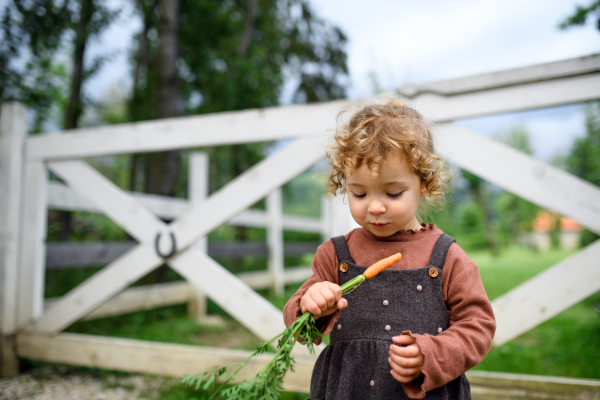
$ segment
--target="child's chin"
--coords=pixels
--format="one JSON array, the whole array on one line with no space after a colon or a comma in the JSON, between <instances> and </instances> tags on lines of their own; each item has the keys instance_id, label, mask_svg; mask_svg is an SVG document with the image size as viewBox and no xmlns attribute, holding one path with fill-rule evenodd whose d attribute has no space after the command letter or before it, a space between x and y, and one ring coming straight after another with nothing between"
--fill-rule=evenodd
<instances>
[{"instance_id":1,"label":"child's chin","mask_svg":"<svg viewBox=\"0 0 600 400\"><path fill-rule=\"evenodd\" d=\"M371 227L367 228L370 232L376 236L381 237L385 237L389 236L393 233L388 225L386 228L382 229L378 229Z\"/></svg>"}]
</instances>

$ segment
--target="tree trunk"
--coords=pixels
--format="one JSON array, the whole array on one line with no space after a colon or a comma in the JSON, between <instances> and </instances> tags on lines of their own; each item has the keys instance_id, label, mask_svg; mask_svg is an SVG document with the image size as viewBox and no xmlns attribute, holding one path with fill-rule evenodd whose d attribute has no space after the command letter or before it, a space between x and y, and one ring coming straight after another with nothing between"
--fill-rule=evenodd
<instances>
[{"instance_id":1,"label":"tree trunk","mask_svg":"<svg viewBox=\"0 0 600 400\"><path fill-rule=\"evenodd\" d=\"M157 106L156 115L160 118L168 118L180 115L179 75L177 69L179 42L179 22L180 0L159 0L161 15L158 23L159 43L157 62ZM149 193L172 196L179 178L181 167L180 150L148 154L146 158L145 173L145 191ZM169 270L166 265L162 265L154 274L156 282L166 282Z\"/></svg>"},{"instance_id":2,"label":"tree trunk","mask_svg":"<svg viewBox=\"0 0 600 400\"><path fill-rule=\"evenodd\" d=\"M157 117L162 118L177 117L179 113L180 98L179 93L179 79L177 67L179 36L179 16L180 4L179 0L160 0L161 14L158 26L159 38L159 45L157 61ZM180 151L168 151L164 152L149 154L146 160L146 192L164 195L173 195L175 187L179 177L181 165Z\"/></svg>"},{"instance_id":3,"label":"tree trunk","mask_svg":"<svg viewBox=\"0 0 600 400\"><path fill-rule=\"evenodd\" d=\"M81 101L81 89L83 78L84 66L83 66L85 50L88 37L87 27L92 15L94 6L92 0L80 0L80 11L79 20L76 27L75 34L75 46L73 56L73 68L69 100L65 111L64 124L64 129L73 129L77 128L79 118L82 112Z\"/></svg>"},{"instance_id":4,"label":"tree trunk","mask_svg":"<svg viewBox=\"0 0 600 400\"><path fill-rule=\"evenodd\" d=\"M93 7L92 0L80 0L80 9L79 20L76 26L73 57L73 68L69 98L64 115L64 129L74 129L78 127L78 122L82 113L81 98L81 89L83 80L84 68L83 63L88 36L87 27L93 12ZM67 242L72 231L72 211L59 211L57 216L59 223L59 239Z\"/></svg>"}]
</instances>

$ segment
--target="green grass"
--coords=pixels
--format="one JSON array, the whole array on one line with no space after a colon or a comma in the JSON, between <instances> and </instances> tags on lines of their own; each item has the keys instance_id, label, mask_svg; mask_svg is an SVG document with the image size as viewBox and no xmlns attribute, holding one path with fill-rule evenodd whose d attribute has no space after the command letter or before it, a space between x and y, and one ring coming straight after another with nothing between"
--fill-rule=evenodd
<instances>
[{"instance_id":1,"label":"green grass","mask_svg":"<svg viewBox=\"0 0 600 400\"><path fill-rule=\"evenodd\" d=\"M600 301L600 293L597 293L510 342L490 352L476 370L600 379L600 313L596 308ZM505 293L509 290L570 255L572 252L553 250L541 253L519 250L511 250L495 260L487 253L474 253L470 256L478 264L484 285L489 298L493 299Z\"/></svg>"},{"instance_id":2,"label":"green grass","mask_svg":"<svg viewBox=\"0 0 600 400\"><path fill-rule=\"evenodd\" d=\"M476 370L600 379L600 313L596 311L596 306L600 301L600 294L595 294L520 337L490 352ZM223 328L199 325L186 315L185 306L176 306L97 320L80 322L67 329L74 332L166 342L237 348L251 350L261 341L231 318L215 304L209 302L209 312L222 315L226 321ZM513 249L505 252L496 259L486 252L476 252L469 254L478 265L487 294L492 300L573 253L557 250L536 253L524 250ZM160 399L205 399L206 395L177 385L164 389ZM286 287L285 295L278 297L273 296L267 291L260 292L278 307L282 309L287 300L300 285ZM282 400L304 399L307 395L286 393Z\"/></svg>"}]
</instances>

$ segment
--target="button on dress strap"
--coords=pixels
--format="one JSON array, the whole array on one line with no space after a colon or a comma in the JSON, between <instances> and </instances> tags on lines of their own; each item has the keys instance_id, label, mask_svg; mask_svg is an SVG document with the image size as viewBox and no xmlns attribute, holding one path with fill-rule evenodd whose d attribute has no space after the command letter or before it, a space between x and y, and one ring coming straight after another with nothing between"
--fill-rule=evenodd
<instances>
[{"instance_id":1,"label":"button on dress strap","mask_svg":"<svg viewBox=\"0 0 600 400\"><path fill-rule=\"evenodd\" d=\"M442 269L450 246L456 241L454 238L446 234L442 234L437 240L435 244L430 258L428 267L434 267L440 270ZM430 276L435 277L431 275L431 273Z\"/></svg>"},{"instance_id":2,"label":"button on dress strap","mask_svg":"<svg viewBox=\"0 0 600 400\"><path fill-rule=\"evenodd\" d=\"M347 242L344 236L338 236L331 239L333 243L336 252L338 263L349 263L356 264L350 255L348 247Z\"/></svg>"}]
</instances>

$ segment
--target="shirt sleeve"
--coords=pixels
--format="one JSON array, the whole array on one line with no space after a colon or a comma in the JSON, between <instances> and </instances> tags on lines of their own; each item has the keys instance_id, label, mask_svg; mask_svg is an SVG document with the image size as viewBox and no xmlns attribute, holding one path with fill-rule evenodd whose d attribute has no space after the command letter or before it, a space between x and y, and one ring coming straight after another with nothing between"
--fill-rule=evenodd
<instances>
[{"instance_id":1,"label":"shirt sleeve","mask_svg":"<svg viewBox=\"0 0 600 400\"><path fill-rule=\"evenodd\" d=\"M424 397L426 392L441 386L455 379L474 366L480 363L490 349L495 331L496 325L492 307L484 289L477 266L458 245L453 244L449 250L443 270L442 286L450 320L450 328L436 336L411 334L411 332L402 332L411 335L420 347L424 358L422 369L423 377L402 385L410 398L420 399Z\"/></svg>"},{"instance_id":2,"label":"shirt sleeve","mask_svg":"<svg viewBox=\"0 0 600 400\"><path fill-rule=\"evenodd\" d=\"M329 281L339 285L339 277L337 273L337 259L332 241L327 241L318 248L311 264L313 274L298 290L288 301L285 306L283 311L285 324L288 328L297 318L301 316L300 303L301 298L310 287L318 282ZM316 326L324 336L330 333L336 320L339 318L339 311L330 315L317 319ZM315 344L320 344L323 339L319 339Z\"/></svg>"}]
</instances>

